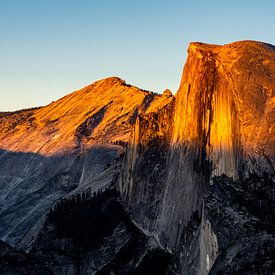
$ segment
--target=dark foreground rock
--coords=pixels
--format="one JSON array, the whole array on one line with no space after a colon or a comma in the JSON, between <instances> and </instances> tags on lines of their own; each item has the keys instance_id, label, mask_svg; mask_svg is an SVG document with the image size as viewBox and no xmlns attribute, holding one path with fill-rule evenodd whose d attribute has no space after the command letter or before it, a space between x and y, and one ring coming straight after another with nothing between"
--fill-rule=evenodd
<instances>
[{"instance_id":1,"label":"dark foreground rock","mask_svg":"<svg viewBox=\"0 0 275 275\"><path fill-rule=\"evenodd\" d=\"M157 274L165 274L171 259L171 254L160 248L155 240L147 236L132 223L129 216L122 207L115 188L112 188L92 194L88 192L61 201L49 212L43 228L40 232L33 246L32 250L28 253L22 251L18 251L6 244L2 243L1 248L0 269L2 274Z\"/></svg>"},{"instance_id":2,"label":"dark foreground rock","mask_svg":"<svg viewBox=\"0 0 275 275\"><path fill-rule=\"evenodd\" d=\"M270 178L261 178L255 175L244 181L234 181L226 176L222 176L213 178L204 197L201 211L194 212L181 237L179 248L169 252L162 247L156 239L145 234L133 223L130 214L125 212L117 192L115 186L92 194L88 191L70 198L61 200L49 213L43 227L38 236L31 251L27 253L15 249L3 242L0 243L0 266L1 274L154 274L197 274L207 267L209 274L273 274L275 269L274 206L274 187ZM211 259L215 259L213 266L210 266Z\"/></svg>"},{"instance_id":3,"label":"dark foreground rock","mask_svg":"<svg viewBox=\"0 0 275 275\"><path fill-rule=\"evenodd\" d=\"M195 274L204 268L208 269L209 274L273 274L275 270L275 239L273 234L275 229L274 222L274 193L270 192L274 186L270 178L261 178L257 176L252 176L244 181L235 181L225 176L221 176L213 178L207 192L203 199L202 208L200 212L194 212L188 224L184 229L182 238L180 248L175 254L173 262L169 270L171 274L177 273L180 269L182 274ZM210 266L211 261L215 260L213 266Z\"/></svg>"}]
</instances>

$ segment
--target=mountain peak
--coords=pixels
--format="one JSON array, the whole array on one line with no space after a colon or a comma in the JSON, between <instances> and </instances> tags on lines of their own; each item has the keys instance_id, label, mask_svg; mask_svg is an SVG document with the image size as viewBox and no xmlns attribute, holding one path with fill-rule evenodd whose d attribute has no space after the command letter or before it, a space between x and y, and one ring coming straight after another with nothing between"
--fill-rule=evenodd
<instances>
[{"instance_id":1,"label":"mountain peak","mask_svg":"<svg viewBox=\"0 0 275 275\"><path fill-rule=\"evenodd\" d=\"M3 126L0 132L0 141L3 149L21 151L38 152L44 154L50 154L59 152L63 150L69 150L83 145L88 146L98 142L106 142L111 143L119 140L126 142L132 125L140 112L145 112L154 100L161 96L150 92L142 90L137 87L129 85L123 80L117 77L108 77L97 81L54 102L42 108L32 111L26 119L13 118L3 119Z\"/></svg>"},{"instance_id":2,"label":"mountain peak","mask_svg":"<svg viewBox=\"0 0 275 275\"><path fill-rule=\"evenodd\" d=\"M275 46L274 46L270 44L258 41L250 40L241 40L243 41L238 41L222 45L204 43L202 42L190 42L188 49L188 52L203 51L208 51L217 52L228 48L237 50L241 51L242 50L249 50L247 49L254 50L262 50L263 48L267 50L275 50Z\"/></svg>"},{"instance_id":3,"label":"mountain peak","mask_svg":"<svg viewBox=\"0 0 275 275\"><path fill-rule=\"evenodd\" d=\"M92 84L103 84L107 86L107 85L111 85L109 86L116 84L125 85L126 83L126 81L116 76L110 76L112 77L107 77L103 79L98 80Z\"/></svg>"},{"instance_id":4,"label":"mountain peak","mask_svg":"<svg viewBox=\"0 0 275 275\"><path fill-rule=\"evenodd\" d=\"M177 95L178 102L175 121L174 142L185 141L195 142L196 138L202 138L209 148L209 157L215 166L214 173L219 174L223 173L237 178L239 161L236 160L240 145L246 154L251 154L262 146L267 154L273 155L274 149L272 148L274 140L273 136L268 129L272 129L272 119L274 115L272 110L274 94L274 80L273 76L275 69L274 46L261 42L245 40L231 43L222 46L197 42L190 43L189 53L182 77L180 88ZM184 109L187 115L181 115ZM222 158L219 154L223 154Z\"/></svg>"}]
</instances>

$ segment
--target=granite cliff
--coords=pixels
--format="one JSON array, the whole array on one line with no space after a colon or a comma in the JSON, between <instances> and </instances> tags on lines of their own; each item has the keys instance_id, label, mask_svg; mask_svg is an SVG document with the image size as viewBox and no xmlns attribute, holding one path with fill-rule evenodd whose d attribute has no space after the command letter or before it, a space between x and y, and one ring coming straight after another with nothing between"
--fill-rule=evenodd
<instances>
[{"instance_id":1,"label":"granite cliff","mask_svg":"<svg viewBox=\"0 0 275 275\"><path fill-rule=\"evenodd\" d=\"M0 147L0 238L10 244L0 243L0 271L9 274L23 273L30 269L35 275L40 269L40 274L237 274L272 274L275 268L273 255L275 247L274 230L274 179L275 144L274 135L275 46L253 41L241 41L222 46L197 43L190 44L179 89L174 97L168 89L159 95L129 85L119 78L109 78L101 80L44 107L1 114Z\"/></svg>"},{"instance_id":2,"label":"granite cliff","mask_svg":"<svg viewBox=\"0 0 275 275\"><path fill-rule=\"evenodd\" d=\"M260 188L269 205L274 198L274 175L274 121L275 117L274 96L275 49L272 45L251 41L242 41L222 46L191 43L188 50L188 55L179 89L175 97L175 108L171 108L165 124L161 115L150 120L150 125L139 123L131 137L120 183L120 188L126 206L132 214L137 226L159 241L160 246L169 251L178 251L175 255L175 268L172 273L191 274L208 274L220 254L226 254L228 249L238 243L232 236L235 228L213 228L218 221L218 216L213 218L208 210L207 198L211 197L231 207L224 207L232 216L230 220L235 225L241 217L234 221L234 216L240 216L238 207L249 208L253 206L230 202L231 197L220 198L220 194L213 191L214 182L223 182L223 175L237 181L245 201L245 183L249 178L255 184L255 178L266 183ZM231 230L229 239L225 240L217 233L221 231ZM243 248L240 243L234 254L242 253ZM152 137L151 132L155 125L159 127ZM259 195L255 189L253 195L260 200ZM163 124L169 125L169 129L162 129ZM233 268L231 272L239 272L238 267ZM229 184L223 191L229 193ZM253 221L255 214L250 212ZM159 113L165 113L164 107ZM148 136L145 143L143 137ZM162 144L159 140L166 140Z\"/></svg>"}]
</instances>

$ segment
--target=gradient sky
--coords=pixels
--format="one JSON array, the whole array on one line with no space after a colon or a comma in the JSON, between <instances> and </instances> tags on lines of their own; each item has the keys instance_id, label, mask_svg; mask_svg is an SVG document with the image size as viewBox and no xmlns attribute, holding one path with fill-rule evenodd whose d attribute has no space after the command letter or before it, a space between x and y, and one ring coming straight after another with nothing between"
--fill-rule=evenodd
<instances>
[{"instance_id":1,"label":"gradient sky","mask_svg":"<svg viewBox=\"0 0 275 275\"><path fill-rule=\"evenodd\" d=\"M175 92L178 88L189 42L196 41L223 44L239 40L253 39L275 44L275 0L269 0L200 0L177 1L147 0L73 0L0 0L0 111L12 110L34 106L45 105L73 91L89 84L99 79L111 76L119 76L127 82L141 88L159 92L167 88Z\"/></svg>"}]
</instances>

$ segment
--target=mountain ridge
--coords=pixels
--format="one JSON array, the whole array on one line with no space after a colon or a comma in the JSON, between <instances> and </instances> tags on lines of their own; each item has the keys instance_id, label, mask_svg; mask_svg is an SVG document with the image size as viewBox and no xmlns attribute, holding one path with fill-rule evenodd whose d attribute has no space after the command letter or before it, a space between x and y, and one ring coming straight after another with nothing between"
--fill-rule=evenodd
<instances>
[{"instance_id":1,"label":"mountain ridge","mask_svg":"<svg viewBox=\"0 0 275 275\"><path fill-rule=\"evenodd\" d=\"M274 105L275 79L275 48L265 43L253 41L239 41L221 46L194 42L190 43L179 89L175 96L167 89L160 95L137 88L116 77L99 80L48 105L34 110L27 110L6 116L0 117L1 128L0 135L0 238L13 246L24 249L37 261L42 260L53 273L76 274L80 272L104 274L110 272L121 274L219 274L254 273L259 271L270 273L273 267L271 256L275 241L272 235L274 210L274 143L275 110ZM88 222L98 219L98 225ZM96 239L97 247L92 245ZM164 265L158 267L160 260ZM255 243L255 250L250 249Z\"/></svg>"},{"instance_id":2,"label":"mountain ridge","mask_svg":"<svg viewBox=\"0 0 275 275\"><path fill-rule=\"evenodd\" d=\"M54 152L59 149L54 147L57 146L57 142L61 142L60 138L66 137L63 141L63 147L67 143L67 149L72 149L76 145L75 136L78 135L77 128L82 124L84 128L89 127L88 123L92 124L90 128L98 128L96 120L103 119L104 126L99 129L93 129L101 133L101 136L97 137L95 132L93 139L102 139L104 134L104 128L106 123L110 127L114 127L121 132L123 142L127 140L127 130L123 131L123 125L114 125L123 121L131 124L130 117L133 116L133 122L139 111L145 110L152 100L159 96L147 91L141 90L136 87L129 85L123 80L117 77L110 77L105 79L100 80L81 89L73 92L52 103L33 111L28 120L23 121L24 123L15 126L10 136L6 134L4 138L1 134L2 142L2 149L8 149L25 151L28 145L30 152L37 150L44 144L48 142L42 152L47 153L47 147L52 144L53 148L48 148L49 153ZM39 146L32 148L33 140L36 139ZM24 139L24 145L17 144L18 139ZM113 119L116 113L120 113L120 118ZM129 106L132 101L136 106ZM25 131L31 134L24 136ZM137 114L134 114L136 108ZM35 131L37 134L33 136ZM18 147L15 149L16 143ZM113 100L116 103L112 104ZM122 107L122 110L117 109ZM8 130L10 125L7 125ZM92 132L92 129L87 130ZM121 138L118 135L117 139ZM3 144L4 139L6 144ZM115 136L113 141L115 143Z\"/></svg>"}]
</instances>

